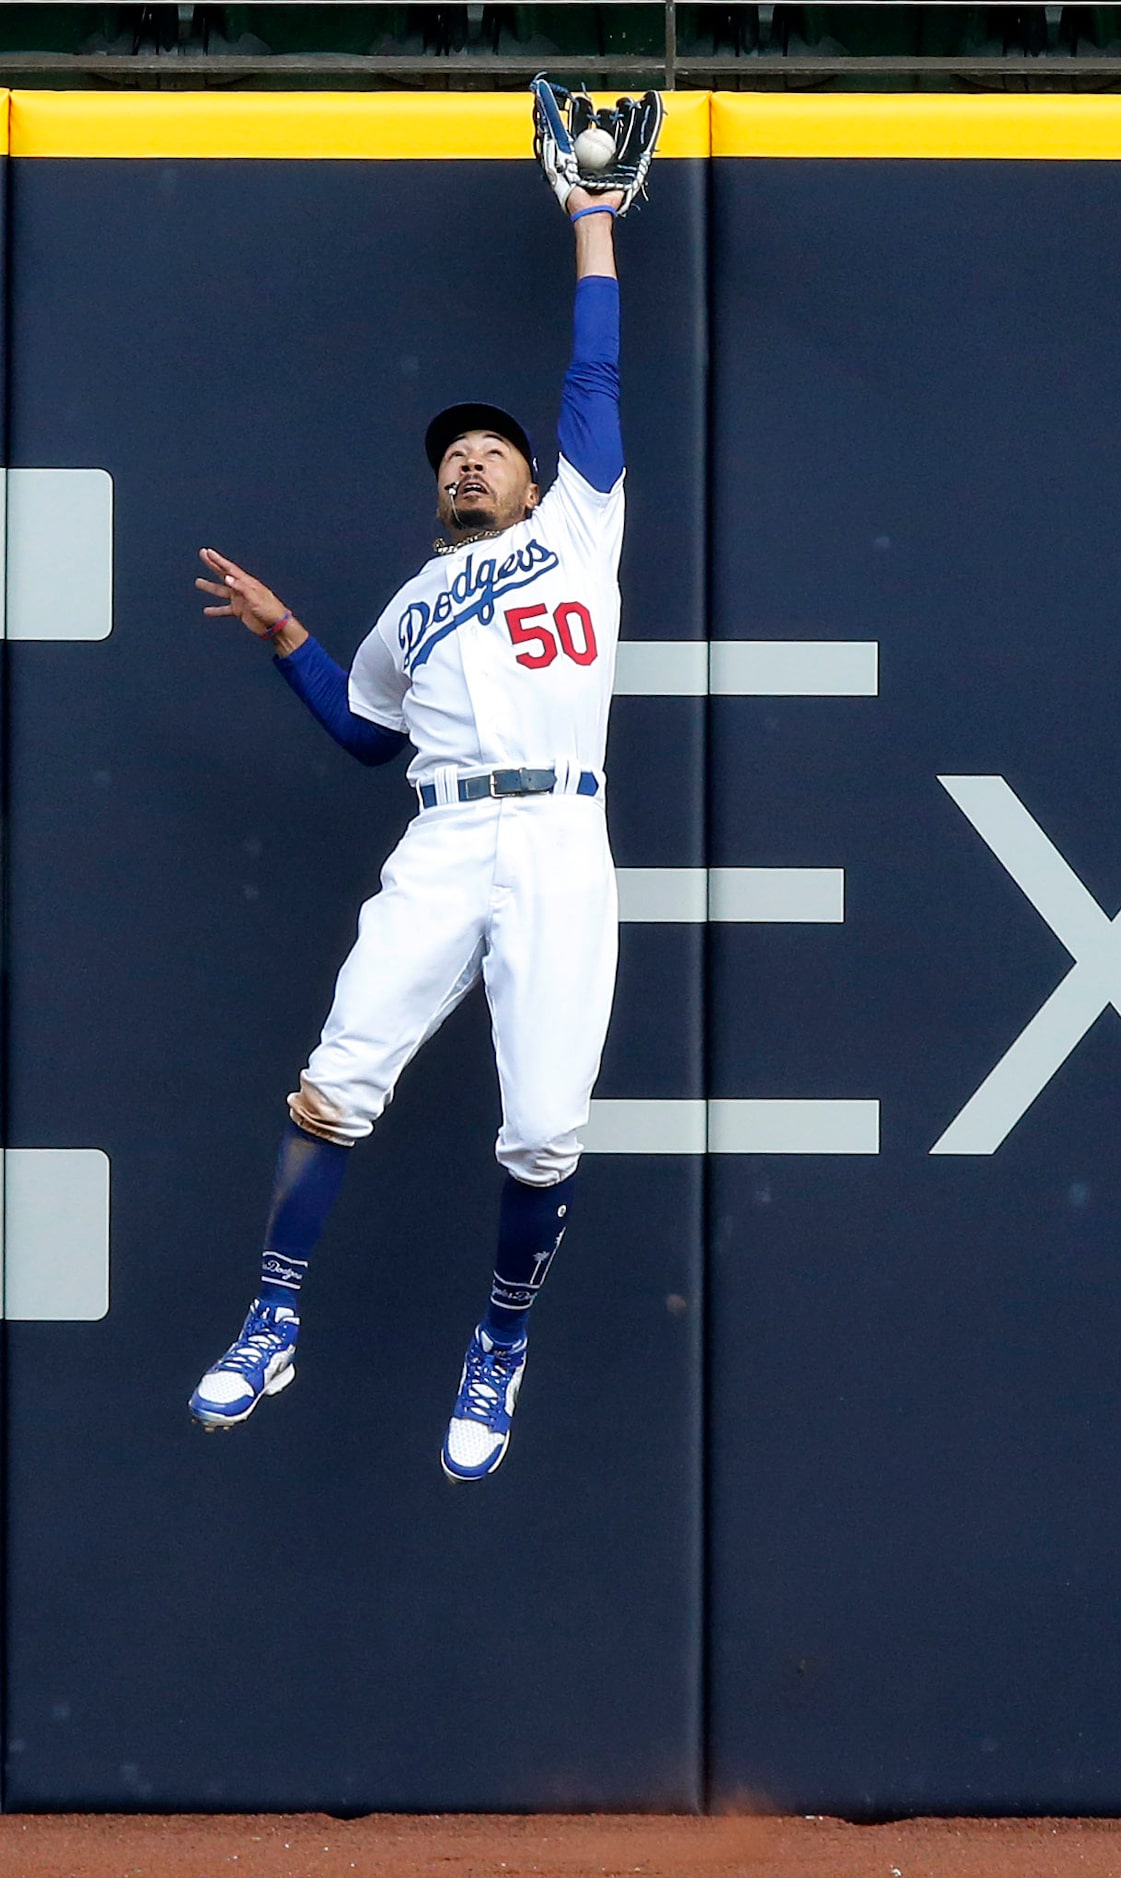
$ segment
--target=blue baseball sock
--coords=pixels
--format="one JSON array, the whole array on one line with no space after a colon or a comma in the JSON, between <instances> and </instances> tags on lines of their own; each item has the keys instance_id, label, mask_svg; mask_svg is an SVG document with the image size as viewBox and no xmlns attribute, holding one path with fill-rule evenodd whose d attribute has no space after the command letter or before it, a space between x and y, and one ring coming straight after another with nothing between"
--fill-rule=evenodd
<instances>
[{"instance_id":1,"label":"blue baseball sock","mask_svg":"<svg viewBox=\"0 0 1121 1878\"><path fill-rule=\"evenodd\" d=\"M507 1174L501 1197L497 1256L490 1302L480 1327L494 1342L509 1345L523 1341L527 1333L529 1312L568 1225L576 1173L549 1187L530 1186Z\"/></svg>"},{"instance_id":2,"label":"blue baseball sock","mask_svg":"<svg viewBox=\"0 0 1121 1878\"><path fill-rule=\"evenodd\" d=\"M283 1133L274 1179L269 1217L266 1229L258 1295L263 1303L289 1309L299 1316L300 1290L310 1258L339 1190L351 1150L308 1134L290 1120Z\"/></svg>"}]
</instances>

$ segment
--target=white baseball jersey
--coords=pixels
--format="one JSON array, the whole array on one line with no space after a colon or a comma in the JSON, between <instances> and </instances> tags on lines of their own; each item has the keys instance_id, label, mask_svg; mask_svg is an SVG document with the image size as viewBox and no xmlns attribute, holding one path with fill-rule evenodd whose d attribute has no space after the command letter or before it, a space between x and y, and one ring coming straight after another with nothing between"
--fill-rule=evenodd
<instances>
[{"instance_id":1,"label":"white baseball jersey","mask_svg":"<svg viewBox=\"0 0 1121 1878\"><path fill-rule=\"evenodd\" d=\"M556 768L559 777L588 770L604 785L603 765L620 617L618 570L624 518L623 476L606 495L595 489L561 456L557 480L531 517L489 541L470 543L432 559L399 590L357 652L349 679L349 706L357 715L407 735L417 751L407 774L414 784L446 782L449 777L509 767Z\"/></svg>"}]
</instances>

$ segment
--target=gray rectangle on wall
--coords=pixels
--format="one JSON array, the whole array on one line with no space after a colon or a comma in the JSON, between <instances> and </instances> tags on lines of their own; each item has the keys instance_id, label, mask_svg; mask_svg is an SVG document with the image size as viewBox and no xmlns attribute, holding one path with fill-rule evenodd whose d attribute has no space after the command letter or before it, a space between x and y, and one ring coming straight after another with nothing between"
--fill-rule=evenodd
<instances>
[{"instance_id":1,"label":"gray rectangle on wall","mask_svg":"<svg viewBox=\"0 0 1121 1878\"><path fill-rule=\"evenodd\" d=\"M6 1149L3 1170L4 1317L13 1320L52 1321L94 1321L106 1316L109 1305L109 1221L110 1171L108 1157L98 1149L27 1149Z\"/></svg>"},{"instance_id":2,"label":"gray rectangle on wall","mask_svg":"<svg viewBox=\"0 0 1121 1878\"><path fill-rule=\"evenodd\" d=\"M111 475L102 468L45 467L9 469L6 478L6 638L15 641L95 641L107 638L112 630L113 582L113 487Z\"/></svg>"}]
</instances>

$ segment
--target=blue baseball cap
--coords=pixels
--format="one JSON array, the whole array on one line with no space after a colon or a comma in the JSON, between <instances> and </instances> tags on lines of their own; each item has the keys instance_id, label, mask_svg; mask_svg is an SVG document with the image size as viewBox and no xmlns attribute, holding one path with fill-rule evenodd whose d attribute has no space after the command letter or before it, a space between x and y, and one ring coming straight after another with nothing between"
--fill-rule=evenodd
<instances>
[{"instance_id":1,"label":"blue baseball cap","mask_svg":"<svg viewBox=\"0 0 1121 1878\"><path fill-rule=\"evenodd\" d=\"M448 407L439 413L428 426L425 437L425 448L428 460L434 472L438 472L440 464L449 445L465 432L473 430L490 431L512 443L525 458L530 467L534 481L538 479L538 464L529 435L513 416L500 407L485 402L465 402Z\"/></svg>"}]
</instances>

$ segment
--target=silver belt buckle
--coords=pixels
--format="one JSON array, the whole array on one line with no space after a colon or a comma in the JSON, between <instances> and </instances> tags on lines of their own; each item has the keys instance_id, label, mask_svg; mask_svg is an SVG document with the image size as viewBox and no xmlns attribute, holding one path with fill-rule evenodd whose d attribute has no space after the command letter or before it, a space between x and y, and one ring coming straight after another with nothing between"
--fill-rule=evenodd
<instances>
[{"instance_id":1,"label":"silver belt buckle","mask_svg":"<svg viewBox=\"0 0 1121 1878\"><path fill-rule=\"evenodd\" d=\"M526 781L527 773L526 769L508 769L490 772L490 793L492 797L499 798L529 793Z\"/></svg>"}]
</instances>

